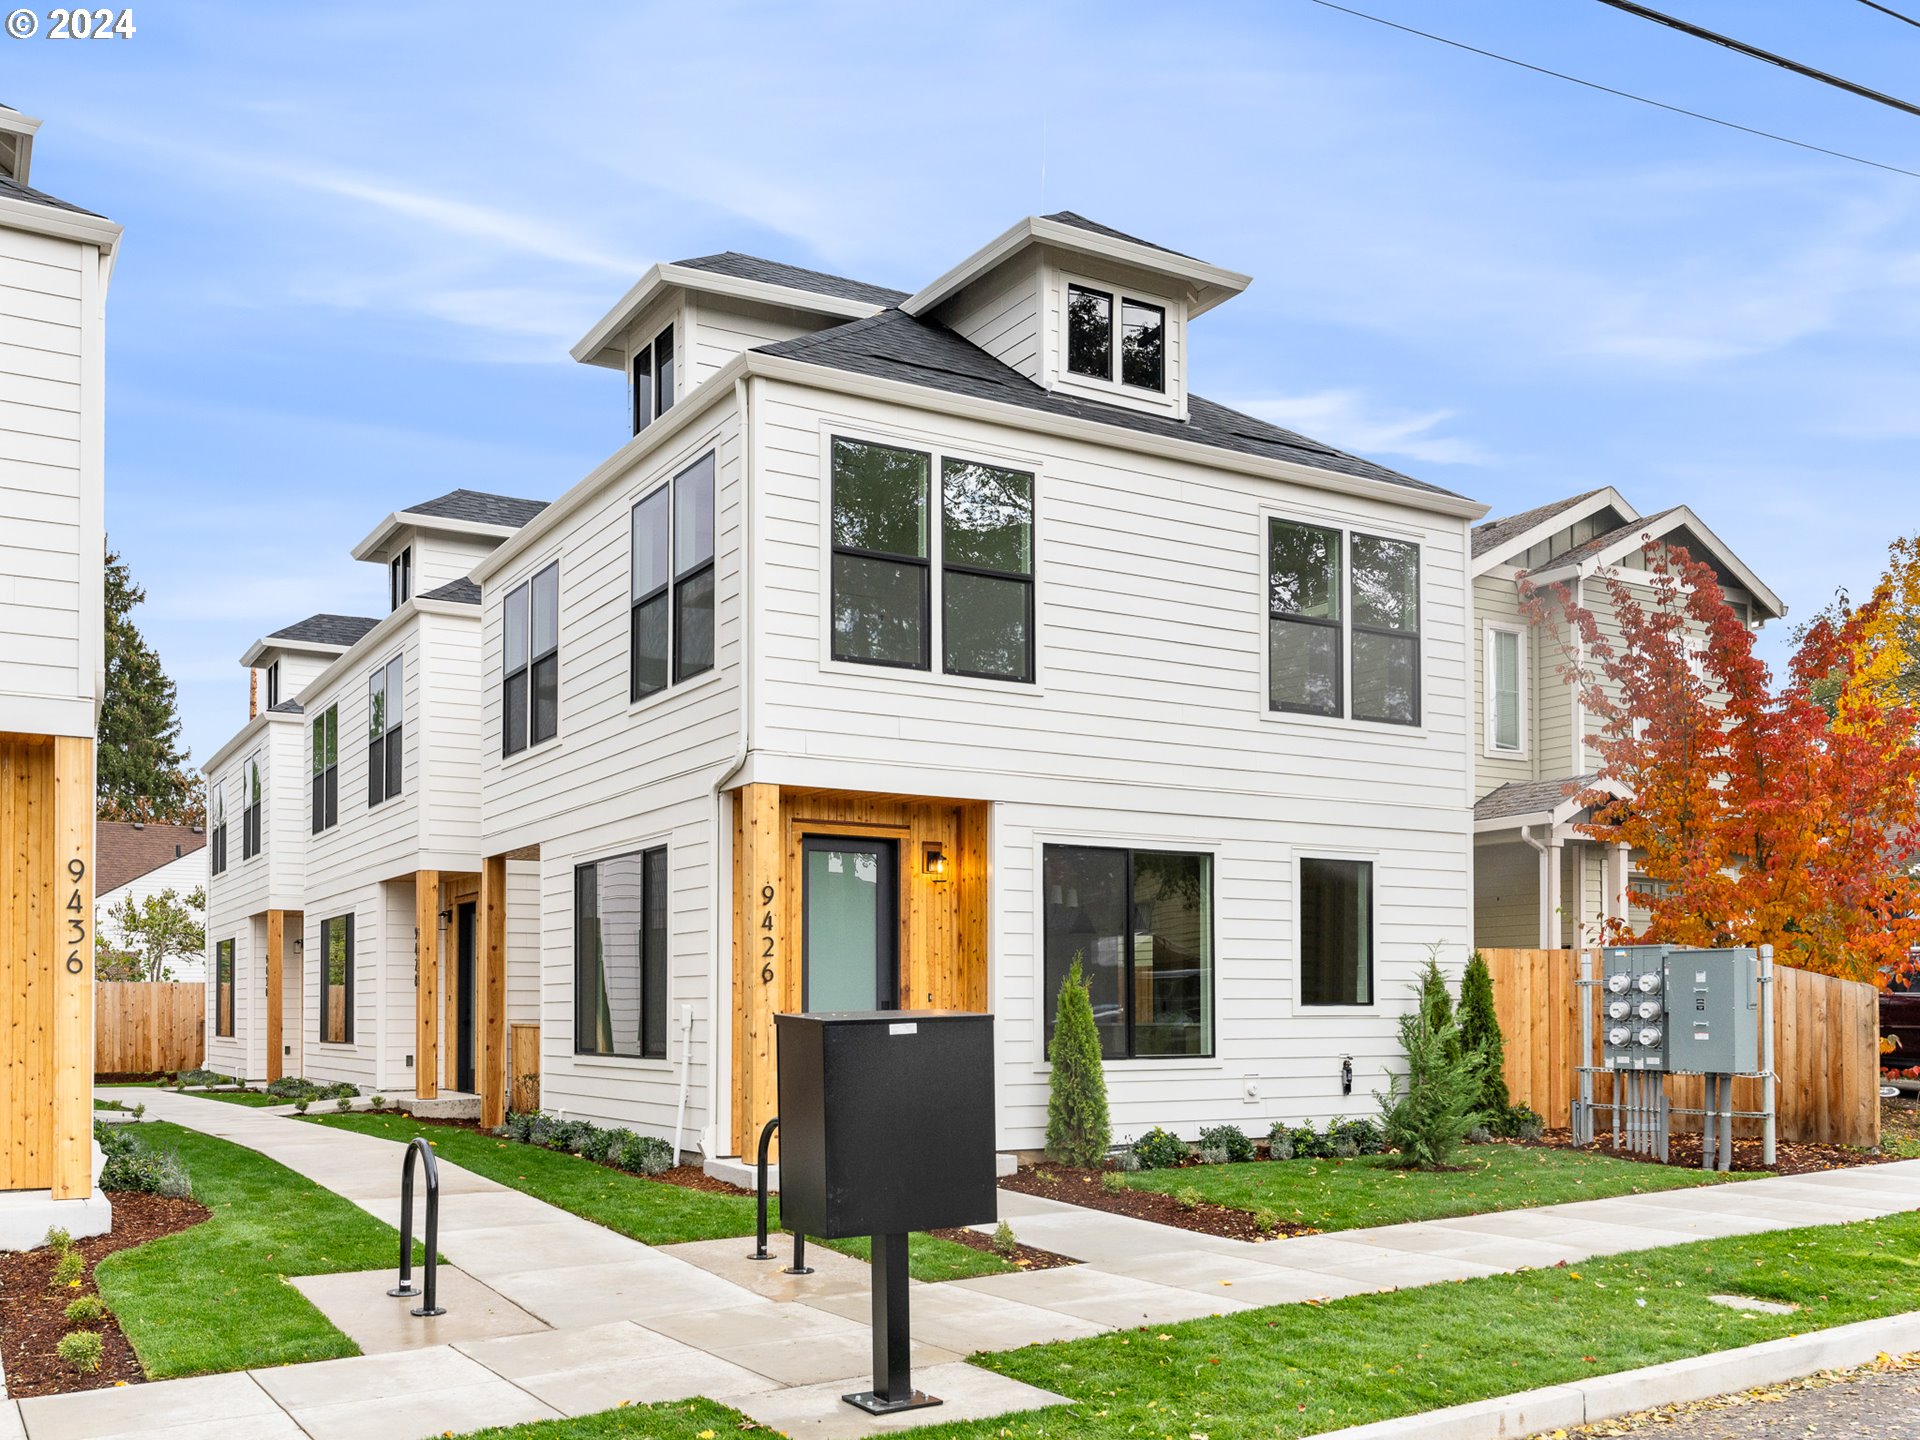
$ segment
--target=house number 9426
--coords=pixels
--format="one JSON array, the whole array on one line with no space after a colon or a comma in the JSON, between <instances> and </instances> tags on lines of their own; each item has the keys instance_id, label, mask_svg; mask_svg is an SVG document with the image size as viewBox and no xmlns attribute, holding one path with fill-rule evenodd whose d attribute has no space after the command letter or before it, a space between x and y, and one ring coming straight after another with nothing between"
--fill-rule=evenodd
<instances>
[{"instance_id":1,"label":"house number 9426","mask_svg":"<svg viewBox=\"0 0 1920 1440\"><path fill-rule=\"evenodd\" d=\"M775 926L773 908L776 890L772 884L762 885L760 897L764 908L760 924L762 948L761 956L762 962L760 977L764 985L772 983L775 977L773 961L775 954Z\"/></svg>"},{"instance_id":2,"label":"house number 9426","mask_svg":"<svg viewBox=\"0 0 1920 1440\"><path fill-rule=\"evenodd\" d=\"M87 939L87 923L85 917L85 907L79 882L87 875L87 862L77 857L67 861L67 871L75 884L65 908L72 913L65 921L70 933L66 938L71 949L65 963L68 972L76 975L85 972L85 962L80 952Z\"/></svg>"}]
</instances>

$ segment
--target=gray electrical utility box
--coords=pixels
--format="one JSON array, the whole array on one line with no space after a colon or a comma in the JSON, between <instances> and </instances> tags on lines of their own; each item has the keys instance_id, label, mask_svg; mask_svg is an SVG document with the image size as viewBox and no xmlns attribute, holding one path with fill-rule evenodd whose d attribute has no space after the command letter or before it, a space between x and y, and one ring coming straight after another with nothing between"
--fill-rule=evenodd
<instances>
[{"instance_id":1,"label":"gray electrical utility box","mask_svg":"<svg viewBox=\"0 0 1920 1440\"><path fill-rule=\"evenodd\" d=\"M1671 947L1663 945L1609 947L1603 950L1600 999L1600 1032L1603 1066L1613 1070L1662 1071L1669 1068L1666 974Z\"/></svg>"},{"instance_id":2,"label":"gray electrical utility box","mask_svg":"<svg viewBox=\"0 0 1920 1440\"><path fill-rule=\"evenodd\" d=\"M1668 958L1669 1068L1676 1072L1711 1074L1749 1073L1759 1069L1759 961L1752 949L1719 950L1674 950Z\"/></svg>"}]
</instances>

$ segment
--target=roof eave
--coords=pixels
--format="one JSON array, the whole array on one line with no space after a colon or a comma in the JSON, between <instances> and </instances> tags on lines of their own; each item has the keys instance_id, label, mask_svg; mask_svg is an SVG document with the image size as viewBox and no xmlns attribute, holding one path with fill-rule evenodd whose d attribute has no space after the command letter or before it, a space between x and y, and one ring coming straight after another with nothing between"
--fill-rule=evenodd
<instances>
[{"instance_id":1,"label":"roof eave","mask_svg":"<svg viewBox=\"0 0 1920 1440\"><path fill-rule=\"evenodd\" d=\"M240 664L247 668L257 668L260 660L267 654L275 650L320 656L336 656L344 651L347 647L329 643L282 639L269 636L255 641L240 659Z\"/></svg>"},{"instance_id":2,"label":"roof eave","mask_svg":"<svg viewBox=\"0 0 1920 1440\"><path fill-rule=\"evenodd\" d=\"M429 533L460 535L503 540L515 533L516 527L403 511L391 512L361 541L352 548L351 557L357 560L369 560L385 548L399 530L406 529Z\"/></svg>"},{"instance_id":3,"label":"roof eave","mask_svg":"<svg viewBox=\"0 0 1920 1440\"><path fill-rule=\"evenodd\" d=\"M116 223L97 216L8 197L0 197L0 226L25 230L53 237L97 246L104 255L114 252L123 232L122 227Z\"/></svg>"},{"instance_id":4,"label":"roof eave","mask_svg":"<svg viewBox=\"0 0 1920 1440\"><path fill-rule=\"evenodd\" d=\"M1696 533L1712 551L1712 558L1722 564L1768 613L1768 618L1783 619L1787 613L1786 603L1769 587L1684 503L1653 520L1638 533L1572 564L1562 563L1530 573L1528 578L1536 583L1590 576L1615 563L1643 545L1648 539L1657 540L1678 528L1686 528Z\"/></svg>"},{"instance_id":5,"label":"roof eave","mask_svg":"<svg viewBox=\"0 0 1920 1440\"><path fill-rule=\"evenodd\" d=\"M1641 518L1640 513L1613 487L1609 486L1556 512L1482 556L1473 558L1471 574L1477 576L1487 573L1510 561L1543 538L1603 508L1615 508L1631 523Z\"/></svg>"}]
</instances>

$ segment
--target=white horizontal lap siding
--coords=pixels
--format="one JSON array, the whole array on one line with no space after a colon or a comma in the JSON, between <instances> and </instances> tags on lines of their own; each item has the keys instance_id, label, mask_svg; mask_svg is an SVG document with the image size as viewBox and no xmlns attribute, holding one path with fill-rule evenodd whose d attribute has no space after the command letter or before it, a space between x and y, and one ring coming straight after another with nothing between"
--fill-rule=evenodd
<instances>
[{"instance_id":1,"label":"white horizontal lap siding","mask_svg":"<svg viewBox=\"0 0 1920 1440\"><path fill-rule=\"evenodd\" d=\"M755 748L921 771L924 793L1023 797L1116 779L1137 785L1285 796L1304 801L1432 806L1461 826L1472 669L1461 524L1381 501L1351 498L1098 447L780 385L769 387L760 418L767 497L758 545L759 675ZM827 486L824 437L831 433L894 442L1038 470L1036 603L1039 685L969 683L875 667L832 665L825 650ZM1423 577L1422 725L1407 728L1267 714L1265 691L1265 519L1274 511L1420 541Z\"/></svg>"},{"instance_id":2,"label":"white horizontal lap siding","mask_svg":"<svg viewBox=\"0 0 1920 1440\"><path fill-rule=\"evenodd\" d=\"M1029 252L1022 260L994 272L962 292L941 308L941 321L964 338L1034 381L1041 381L1043 358L1043 319L1042 270L1037 253Z\"/></svg>"},{"instance_id":3,"label":"white horizontal lap siding","mask_svg":"<svg viewBox=\"0 0 1920 1440\"><path fill-rule=\"evenodd\" d=\"M248 1059L257 1048L264 1052L264 1039L257 1039L254 1032L261 1028L248 1008L246 975L260 971L261 959L255 955L252 920L244 919L230 927L217 930L209 925L205 988L204 1067L218 1072L253 1078ZM220 940L234 941L235 1021L233 1036L218 1035L218 994L215 944Z\"/></svg>"},{"instance_id":4,"label":"white horizontal lap siding","mask_svg":"<svg viewBox=\"0 0 1920 1440\"><path fill-rule=\"evenodd\" d=\"M333 705L338 704L339 763L337 824L308 839L305 886L313 894L335 894L378 880L412 874L421 842L420 768L419 764L422 676L419 616L377 648L371 650L322 689L303 694L305 737L301 752L310 768L313 721ZM386 665L397 654L404 654L403 759L402 795L371 809L368 804L370 681L374 669ZM311 830L310 789L308 823Z\"/></svg>"},{"instance_id":5,"label":"white horizontal lap siding","mask_svg":"<svg viewBox=\"0 0 1920 1440\"><path fill-rule=\"evenodd\" d=\"M499 541L447 534L416 532L412 542L412 595L423 595L453 581L466 577L479 562L496 547Z\"/></svg>"},{"instance_id":6,"label":"white horizontal lap siding","mask_svg":"<svg viewBox=\"0 0 1920 1440\"><path fill-rule=\"evenodd\" d=\"M362 1004L360 1019L379 1026L375 1054L375 1086L386 1095L412 1094L416 1081L416 928L415 885L409 880L381 885L382 925L385 941L380 951L376 977L381 996L377 1008ZM431 940L438 946L438 933Z\"/></svg>"},{"instance_id":7,"label":"white horizontal lap siding","mask_svg":"<svg viewBox=\"0 0 1920 1440\"><path fill-rule=\"evenodd\" d=\"M1532 948L1539 944L1539 853L1515 839L1475 846L1474 856L1475 916L1474 942L1477 946Z\"/></svg>"},{"instance_id":8,"label":"white horizontal lap siding","mask_svg":"<svg viewBox=\"0 0 1920 1440\"><path fill-rule=\"evenodd\" d=\"M0 729L40 730L47 711L12 707L9 696L69 703L92 694L91 651L82 642L81 612L92 590L82 568L97 566L98 534L83 536L89 510L83 503L83 352L97 328L86 323L81 267L97 262L92 248L0 227Z\"/></svg>"},{"instance_id":9,"label":"white horizontal lap siding","mask_svg":"<svg viewBox=\"0 0 1920 1440\"><path fill-rule=\"evenodd\" d=\"M314 892L304 913L302 996L302 1022L305 1076L317 1080L351 1082L369 1094L381 1087L378 1055L384 1006L381 976L383 969L401 967L382 965L383 947L391 943L390 909L382 883L369 882L338 891ZM354 1038L351 1044L320 1043L320 988L323 981L324 951L321 941L321 922L351 913L354 917ZM406 890L406 975L411 979L411 887L393 887ZM411 1023L411 992L406 1012Z\"/></svg>"},{"instance_id":10,"label":"white horizontal lap siding","mask_svg":"<svg viewBox=\"0 0 1920 1440\"><path fill-rule=\"evenodd\" d=\"M410 775L423 774L428 778L412 792L423 811L422 849L440 857L463 857L459 868L468 870L480 851L480 795L482 711L480 691L481 626L478 606L470 614L421 616L423 667L418 683L425 689L420 728L402 742Z\"/></svg>"},{"instance_id":11,"label":"white horizontal lap siding","mask_svg":"<svg viewBox=\"0 0 1920 1440\"><path fill-rule=\"evenodd\" d=\"M298 911L304 903L306 849L311 835L311 776L307 740L309 732L303 716L268 724L263 777L263 830L269 885L269 907Z\"/></svg>"},{"instance_id":12,"label":"white horizontal lap siding","mask_svg":"<svg viewBox=\"0 0 1920 1440\"><path fill-rule=\"evenodd\" d=\"M690 299L682 313L689 338L677 338L676 349L686 345L690 363L681 393L709 379L736 356L748 350L812 333L817 324L778 314L766 306L729 306L709 296L696 300Z\"/></svg>"}]
</instances>

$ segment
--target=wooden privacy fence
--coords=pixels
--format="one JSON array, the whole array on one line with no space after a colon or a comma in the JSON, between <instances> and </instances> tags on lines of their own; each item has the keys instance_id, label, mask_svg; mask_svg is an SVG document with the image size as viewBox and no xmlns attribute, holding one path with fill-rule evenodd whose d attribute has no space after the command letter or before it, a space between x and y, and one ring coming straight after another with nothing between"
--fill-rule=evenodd
<instances>
[{"instance_id":1,"label":"wooden privacy fence","mask_svg":"<svg viewBox=\"0 0 1920 1440\"><path fill-rule=\"evenodd\" d=\"M530 1023L512 1023L509 1027L510 1076L509 1109L514 1112L529 1113L538 1111L540 1103L540 1058L539 1025Z\"/></svg>"},{"instance_id":2,"label":"wooden privacy fence","mask_svg":"<svg viewBox=\"0 0 1920 1440\"><path fill-rule=\"evenodd\" d=\"M203 1063L205 1052L205 984L172 982L98 982L95 987L95 1043L94 1070L96 1074L128 1075L196 1068Z\"/></svg>"},{"instance_id":3,"label":"wooden privacy fence","mask_svg":"<svg viewBox=\"0 0 1920 1440\"><path fill-rule=\"evenodd\" d=\"M1872 1147L1880 1143L1878 993L1873 986L1777 965L1773 971L1777 1131L1780 1141ZM1567 1127L1578 1082L1576 1071L1579 1039L1579 952L1565 950L1483 949L1494 982L1497 1012L1506 1042L1505 1073L1513 1101L1538 1110L1549 1127ZM1699 1110L1704 1096L1700 1076L1669 1076L1667 1092L1672 1107ZM1761 1110L1763 1088L1757 1079L1739 1079L1734 1084L1734 1109ZM1698 1131L1698 1116L1675 1114L1671 1125L1675 1133ZM1604 1105L1612 1100L1610 1077L1595 1076L1595 1102ZM1736 1121L1736 1136L1758 1136L1760 1121ZM1601 1023L1595 1010L1593 1065L1599 1062ZM1603 1109L1596 1116L1596 1133L1605 1133L1609 1116ZM1597 1005L1597 992L1589 989L1585 998Z\"/></svg>"}]
</instances>

